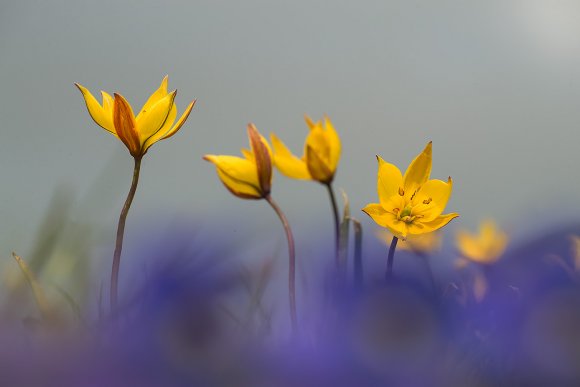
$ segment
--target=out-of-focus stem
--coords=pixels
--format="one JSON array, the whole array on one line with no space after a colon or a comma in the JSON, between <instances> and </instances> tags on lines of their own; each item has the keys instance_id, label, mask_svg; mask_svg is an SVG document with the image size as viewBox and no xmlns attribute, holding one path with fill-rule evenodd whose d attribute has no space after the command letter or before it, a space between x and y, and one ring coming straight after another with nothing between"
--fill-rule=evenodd
<instances>
[{"instance_id":1,"label":"out-of-focus stem","mask_svg":"<svg viewBox=\"0 0 580 387\"><path fill-rule=\"evenodd\" d=\"M362 227L361 223L357 220L351 217L351 221L353 222L354 234L354 285L356 290L361 290L363 285L363 272L362 249Z\"/></svg>"},{"instance_id":2,"label":"out-of-focus stem","mask_svg":"<svg viewBox=\"0 0 580 387\"><path fill-rule=\"evenodd\" d=\"M392 277L393 273L394 254L398 240L396 236L393 236L392 242L391 242L388 254L387 268L385 277L388 282Z\"/></svg>"},{"instance_id":3,"label":"out-of-focus stem","mask_svg":"<svg viewBox=\"0 0 580 387\"><path fill-rule=\"evenodd\" d=\"M335 262L337 270L341 269L340 268L339 253L339 247L340 225L339 214L336 200L332 186L331 182L324 185L326 185L330 198L333 213L334 217L335 239Z\"/></svg>"},{"instance_id":4,"label":"out-of-focus stem","mask_svg":"<svg viewBox=\"0 0 580 387\"><path fill-rule=\"evenodd\" d=\"M124 231L126 219L137 188L139 177L141 162L141 157L134 157L134 168L132 182L129 192L119 218L117 230L115 250L114 252L111 276L110 299L111 314L115 316L117 312L118 277L119 276L120 262L124 235Z\"/></svg>"},{"instance_id":5,"label":"out-of-focus stem","mask_svg":"<svg viewBox=\"0 0 580 387\"><path fill-rule=\"evenodd\" d=\"M289 301L291 325L293 332L297 332L298 327L296 307L295 284L295 268L296 264L295 255L295 247L293 235L288 220L280 208L270 195L265 196L266 200L274 210L278 216L285 230L288 243L289 257L289 274L288 278L289 282Z\"/></svg>"}]
</instances>

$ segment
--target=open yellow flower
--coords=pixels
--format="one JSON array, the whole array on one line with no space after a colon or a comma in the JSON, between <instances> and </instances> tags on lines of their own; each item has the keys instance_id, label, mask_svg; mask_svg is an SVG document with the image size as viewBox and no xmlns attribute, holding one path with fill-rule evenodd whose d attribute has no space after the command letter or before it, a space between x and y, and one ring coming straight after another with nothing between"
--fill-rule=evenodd
<instances>
[{"instance_id":1,"label":"open yellow flower","mask_svg":"<svg viewBox=\"0 0 580 387\"><path fill-rule=\"evenodd\" d=\"M386 228L396 237L403 240L412 235L419 235L435 231L443 227L459 215L455 213L441 215L449 199L452 191L452 181L449 176L447 183L441 180L429 180L432 164L432 145L430 141L421 154L414 159L403 176L400 171L395 165L385 162L381 157L377 156L378 164L378 174L377 189L380 203L371 203L362 210L379 225Z\"/></svg>"},{"instance_id":2,"label":"open yellow flower","mask_svg":"<svg viewBox=\"0 0 580 387\"><path fill-rule=\"evenodd\" d=\"M204 160L211 162L216 166L217 172L220 179L227 189L233 194L238 197L246 199L260 199L265 198L270 194L272 175L271 151L266 139L260 135L256 128L253 124L249 124L247 129L250 146L250 150L242 149L243 158L234 156L222 155L207 155L203 156Z\"/></svg>"},{"instance_id":3,"label":"open yellow flower","mask_svg":"<svg viewBox=\"0 0 580 387\"><path fill-rule=\"evenodd\" d=\"M463 230L458 231L456 238L456 245L461 255L470 261L482 264L490 264L496 262L504 252L508 242L507 234L500 229L494 221L490 220L486 220L481 223L479 229L479 233L475 235Z\"/></svg>"},{"instance_id":4,"label":"open yellow flower","mask_svg":"<svg viewBox=\"0 0 580 387\"><path fill-rule=\"evenodd\" d=\"M122 95L114 93L114 97L101 90L102 98L102 104L92 95L88 89L79 84L75 83L83 95L89 113L97 124L117 137L125 144L133 157L140 158L146 153L150 146L159 141L173 136L185 122L195 104L195 100L191 102L176 123L177 109L174 103L176 91L168 92L167 87L168 79L167 75L161 83L160 87L151 95L136 117L130 105Z\"/></svg>"},{"instance_id":5,"label":"open yellow flower","mask_svg":"<svg viewBox=\"0 0 580 387\"><path fill-rule=\"evenodd\" d=\"M271 139L274 152L274 163L281 173L291 178L310 180L314 180L324 184L328 184L332 182L339 162L341 150L341 144L340 139L333 126L329 118L325 116L323 122L319 121L313 122L308 116L304 116L310 131L305 141L303 157L299 158L292 154L280 139L275 135L271 133Z\"/></svg>"}]
</instances>

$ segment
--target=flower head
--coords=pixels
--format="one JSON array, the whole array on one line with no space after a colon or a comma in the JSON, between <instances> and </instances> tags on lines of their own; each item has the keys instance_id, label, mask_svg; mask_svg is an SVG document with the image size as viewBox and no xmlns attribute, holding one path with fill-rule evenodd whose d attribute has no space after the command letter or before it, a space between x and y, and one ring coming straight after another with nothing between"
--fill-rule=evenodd
<instances>
[{"instance_id":1,"label":"flower head","mask_svg":"<svg viewBox=\"0 0 580 387\"><path fill-rule=\"evenodd\" d=\"M135 157L141 157L146 153L150 146L159 141L173 136L185 122L195 104L195 100L190 103L176 123L177 109L174 103L176 91L168 92L167 87L168 77L166 76L161 83L160 87L151 95L136 117L130 105L122 95L114 93L114 97L101 90L102 98L102 104L98 102L88 89L79 84L75 83L83 95L89 113L97 124L117 137L127 146L131 155Z\"/></svg>"},{"instance_id":2,"label":"flower head","mask_svg":"<svg viewBox=\"0 0 580 387\"><path fill-rule=\"evenodd\" d=\"M465 258L471 261L482 264L490 264L496 262L504 252L508 242L507 234L500 229L494 221L490 220L486 220L481 223L479 229L479 233L475 235L463 230L459 231L456 236L456 245L461 255Z\"/></svg>"},{"instance_id":3,"label":"flower head","mask_svg":"<svg viewBox=\"0 0 580 387\"><path fill-rule=\"evenodd\" d=\"M267 197L270 193L272 176L271 151L266 139L260 135L256 128L253 124L249 124L247 129L250 146L250 150L242 149L243 158L234 156L220 155L207 155L203 156L204 160L211 162L216 166L218 175L222 182L229 191L236 196L246 199L259 199Z\"/></svg>"},{"instance_id":4,"label":"flower head","mask_svg":"<svg viewBox=\"0 0 580 387\"><path fill-rule=\"evenodd\" d=\"M289 177L297 179L315 180L324 184L328 184L332 182L339 162L341 150L341 142L329 118L325 116L323 121L313 122L307 115L305 119L310 131L305 141L303 157L299 158L292 154L280 139L271 133L271 139L274 150L274 163L281 173Z\"/></svg>"},{"instance_id":5,"label":"flower head","mask_svg":"<svg viewBox=\"0 0 580 387\"><path fill-rule=\"evenodd\" d=\"M378 165L377 189L380 203L371 203L362 210L379 225L386 228L395 236L404 240L409 236L428 233L440 229L459 215L455 213L442 215L452 190L452 181L449 177L447 182L435 179L429 180L432 164L432 145L430 141L421 154L416 157L403 175L395 165L386 162L377 155Z\"/></svg>"}]
</instances>

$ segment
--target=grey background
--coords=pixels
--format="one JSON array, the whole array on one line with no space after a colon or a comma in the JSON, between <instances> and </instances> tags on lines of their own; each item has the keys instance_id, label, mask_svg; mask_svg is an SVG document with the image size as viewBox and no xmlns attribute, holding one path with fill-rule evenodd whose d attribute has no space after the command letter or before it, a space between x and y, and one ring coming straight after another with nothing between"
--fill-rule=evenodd
<instances>
[{"instance_id":1,"label":"grey background","mask_svg":"<svg viewBox=\"0 0 580 387\"><path fill-rule=\"evenodd\" d=\"M112 249L114 229L130 181L132 161L123 144L93 123L73 82L79 82L96 94L100 89L125 95L136 111L167 73L171 89L178 88L177 105L180 113L193 97L199 100L187 123L175 137L153 146L143 162L142 178L127 226L129 244L137 238L140 225L154 230L163 219L178 216L218 225L225 241L247 228L272 235L275 218L265 203L245 202L231 196L218 181L213 167L200 159L205 153L236 154L247 144L245 125L253 121L262 133L276 132L294 152L300 152L307 130L302 117L306 113L316 118L329 114L343 141L343 151L335 186L347 190L354 212L364 223L368 238L375 226L359 209L376 200L376 153L403 169L430 139L434 142L433 177L444 179L450 174L456 182L448 210L462 214L451 227L474 227L483 217L493 217L514 233L574 219L578 216L580 182L578 178L580 127L580 3L573 1L315 1L49 1L1 1L0 6L0 256L15 250L27 254L58 186L70 195L75 222L96 224L106 229L102 245ZM312 238L311 229L331 238L329 204L323 187L311 182L293 181L277 174L272 192L297 230L297 238Z\"/></svg>"}]
</instances>

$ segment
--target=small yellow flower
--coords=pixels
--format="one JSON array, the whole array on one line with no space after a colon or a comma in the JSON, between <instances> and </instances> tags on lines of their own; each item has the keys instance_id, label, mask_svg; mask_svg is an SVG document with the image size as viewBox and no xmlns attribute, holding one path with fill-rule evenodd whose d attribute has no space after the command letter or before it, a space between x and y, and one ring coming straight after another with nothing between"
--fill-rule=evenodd
<instances>
[{"instance_id":1,"label":"small yellow flower","mask_svg":"<svg viewBox=\"0 0 580 387\"><path fill-rule=\"evenodd\" d=\"M324 184L330 184L334 177L340 157L341 149L341 144L340 139L328 117L324 117L323 123L319 121L313 122L307 115L305 118L306 122L310 130L305 142L303 157L299 158L292 154L280 139L275 135L271 133L271 139L274 152L274 163L281 173L291 178L310 180L314 180Z\"/></svg>"},{"instance_id":2,"label":"small yellow flower","mask_svg":"<svg viewBox=\"0 0 580 387\"><path fill-rule=\"evenodd\" d=\"M456 236L456 244L459 251L462 256L470 261L482 264L490 264L496 262L502 255L507 245L508 241L507 234L500 229L491 219L480 223L479 232L476 236L466 231L460 230Z\"/></svg>"},{"instance_id":3,"label":"small yellow flower","mask_svg":"<svg viewBox=\"0 0 580 387\"><path fill-rule=\"evenodd\" d=\"M440 250L442 243L442 232L433 232L431 233L423 234L415 236L410 236L404 241L400 241L397 246L401 250L405 250L419 254L430 254ZM380 228L376 233L377 237L388 246L391 242L393 234L388 231Z\"/></svg>"},{"instance_id":4,"label":"small yellow flower","mask_svg":"<svg viewBox=\"0 0 580 387\"><path fill-rule=\"evenodd\" d=\"M270 148L265 138L261 136L253 124L249 124L247 130L251 150L242 149L243 158L234 156L220 155L207 155L203 156L204 160L211 162L216 166L217 172L220 179L227 189L236 196L246 199L260 199L265 198L270 194L272 175L271 152Z\"/></svg>"},{"instance_id":5,"label":"small yellow flower","mask_svg":"<svg viewBox=\"0 0 580 387\"><path fill-rule=\"evenodd\" d=\"M379 225L386 228L396 237L404 240L409 236L425 234L438 230L460 215L453 213L442 215L452 191L452 181L449 177L447 182L435 179L429 180L432 163L432 144L430 141L421 154L414 159L403 176L400 171L395 165L385 162L381 157L377 156L378 164L378 177L377 186L380 203L371 203L362 210Z\"/></svg>"},{"instance_id":6,"label":"small yellow flower","mask_svg":"<svg viewBox=\"0 0 580 387\"><path fill-rule=\"evenodd\" d=\"M173 136L181 127L188 117L195 103L195 100L190 103L178 121L174 124L177 114L177 109L174 102L177 91L167 92L168 77L166 76L159 87L149 98L137 116L135 116L130 105L121 94L114 93L114 97L101 90L103 101L101 105L88 89L79 84L75 83L83 95L89 113L97 124L117 137L125 144L133 157L140 158L145 154L150 146L159 141Z\"/></svg>"}]
</instances>

